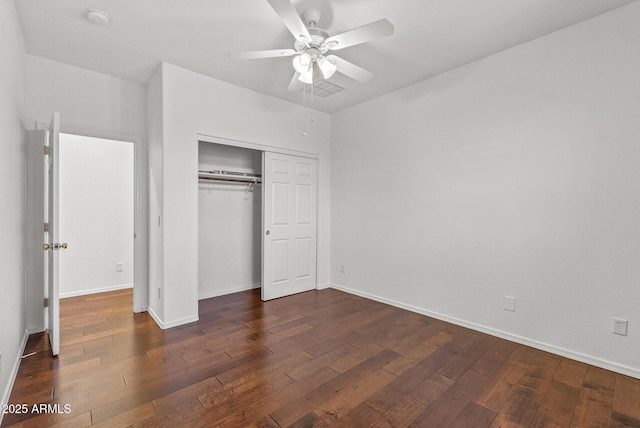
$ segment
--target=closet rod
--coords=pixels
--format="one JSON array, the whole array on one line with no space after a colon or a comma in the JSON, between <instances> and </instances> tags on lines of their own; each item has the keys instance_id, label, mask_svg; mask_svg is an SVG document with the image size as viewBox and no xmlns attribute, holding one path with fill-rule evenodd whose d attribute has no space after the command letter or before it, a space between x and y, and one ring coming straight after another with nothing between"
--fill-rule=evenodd
<instances>
[{"instance_id":1,"label":"closet rod","mask_svg":"<svg viewBox=\"0 0 640 428\"><path fill-rule=\"evenodd\" d=\"M221 170L213 170L209 171L205 170L199 170L199 174L225 175L231 175L244 177L261 178L261 174L242 172L231 171Z\"/></svg>"},{"instance_id":2,"label":"closet rod","mask_svg":"<svg viewBox=\"0 0 640 428\"><path fill-rule=\"evenodd\" d=\"M242 178L220 177L216 177L201 175L199 175L198 179L203 180L216 181L231 182L244 183L261 184L261 178Z\"/></svg>"},{"instance_id":3,"label":"closet rod","mask_svg":"<svg viewBox=\"0 0 640 428\"><path fill-rule=\"evenodd\" d=\"M210 171L206 171L200 170L199 173L198 178L203 180L220 181L228 182L249 183L257 184L261 183L261 175L259 174L240 172L217 170Z\"/></svg>"}]
</instances>

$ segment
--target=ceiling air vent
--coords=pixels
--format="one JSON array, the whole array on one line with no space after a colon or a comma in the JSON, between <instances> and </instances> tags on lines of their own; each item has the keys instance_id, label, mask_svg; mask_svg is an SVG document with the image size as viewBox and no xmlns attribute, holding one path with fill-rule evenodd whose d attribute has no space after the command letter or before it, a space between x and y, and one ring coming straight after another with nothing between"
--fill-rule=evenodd
<instances>
[{"instance_id":1,"label":"ceiling air vent","mask_svg":"<svg viewBox=\"0 0 640 428\"><path fill-rule=\"evenodd\" d=\"M313 95L325 98L329 96L337 93L345 89L342 87L325 80L321 80L311 85L305 85L305 89L306 93L310 95L313 86Z\"/></svg>"}]
</instances>

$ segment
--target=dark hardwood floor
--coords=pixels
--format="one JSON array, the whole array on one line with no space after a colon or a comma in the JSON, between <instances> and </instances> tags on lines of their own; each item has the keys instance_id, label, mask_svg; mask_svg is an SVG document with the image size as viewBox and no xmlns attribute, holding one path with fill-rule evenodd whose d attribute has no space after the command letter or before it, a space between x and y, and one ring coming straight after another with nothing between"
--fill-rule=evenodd
<instances>
[{"instance_id":1,"label":"dark hardwood floor","mask_svg":"<svg viewBox=\"0 0 640 428\"><path fill-rule=\"evenodd\" d=\"M217 426L293 427L331 426L418 427L640 427L640 380L638 380L328 288L263 303L257 290L200 301L200 322L162 332L147 314L132 314L131 290L61 300L61 356L50 358L46 334L31 336L25 353L37 352L23 360L10 400L10 404L59 404L61 413L6 414L2 426L204 427ZM64 413L64 404L70 405L70 413Z\"/></svg>"}]
</instances>

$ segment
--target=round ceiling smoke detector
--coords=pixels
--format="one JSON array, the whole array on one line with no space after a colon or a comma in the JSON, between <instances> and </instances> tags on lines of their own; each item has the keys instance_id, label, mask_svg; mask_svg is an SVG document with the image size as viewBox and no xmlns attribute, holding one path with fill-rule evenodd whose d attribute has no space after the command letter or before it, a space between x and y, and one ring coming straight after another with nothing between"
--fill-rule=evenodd
<instances>
[{"instance_id":1,"label":"round ceiling smoke detector","mask_svg":"<svg viewBox=\"0 0 640 428\"><path fill-rule=\"evenodd\" d=\"M97 9L89 9L87 12L87 19L92 23L98 25L105 25L109 24L110 20L109 15L102 11Z\"/></svg>"}]
</instances>

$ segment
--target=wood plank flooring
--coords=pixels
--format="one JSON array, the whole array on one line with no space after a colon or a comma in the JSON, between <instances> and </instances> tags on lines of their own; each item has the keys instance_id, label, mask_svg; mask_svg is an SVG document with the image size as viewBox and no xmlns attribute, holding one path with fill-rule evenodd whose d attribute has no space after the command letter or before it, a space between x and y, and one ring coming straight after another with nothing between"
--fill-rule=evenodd
<instances>
[{"instance_id":1,"label":"wood plank flooring","mask_svg":"<svg viewBox=\"0 0 640 428\"><path fill-rule=\"evenodd\" d=\"M61 356L51 358L46 334L31 335L25 353L37 352L23 360L10 400L10 404L38 404L59 405L60 413L6 414L2 426L29 427L121 427L244 427L452 427L640 427L640 381L604 370L328 288L261 303L258 289L200 301L200 322L162 332L147 314L132 314L132 291L127 290L61 300ZM63 405L69 405L71 411L65 414Z\"/></svg>"}]
</instances>

